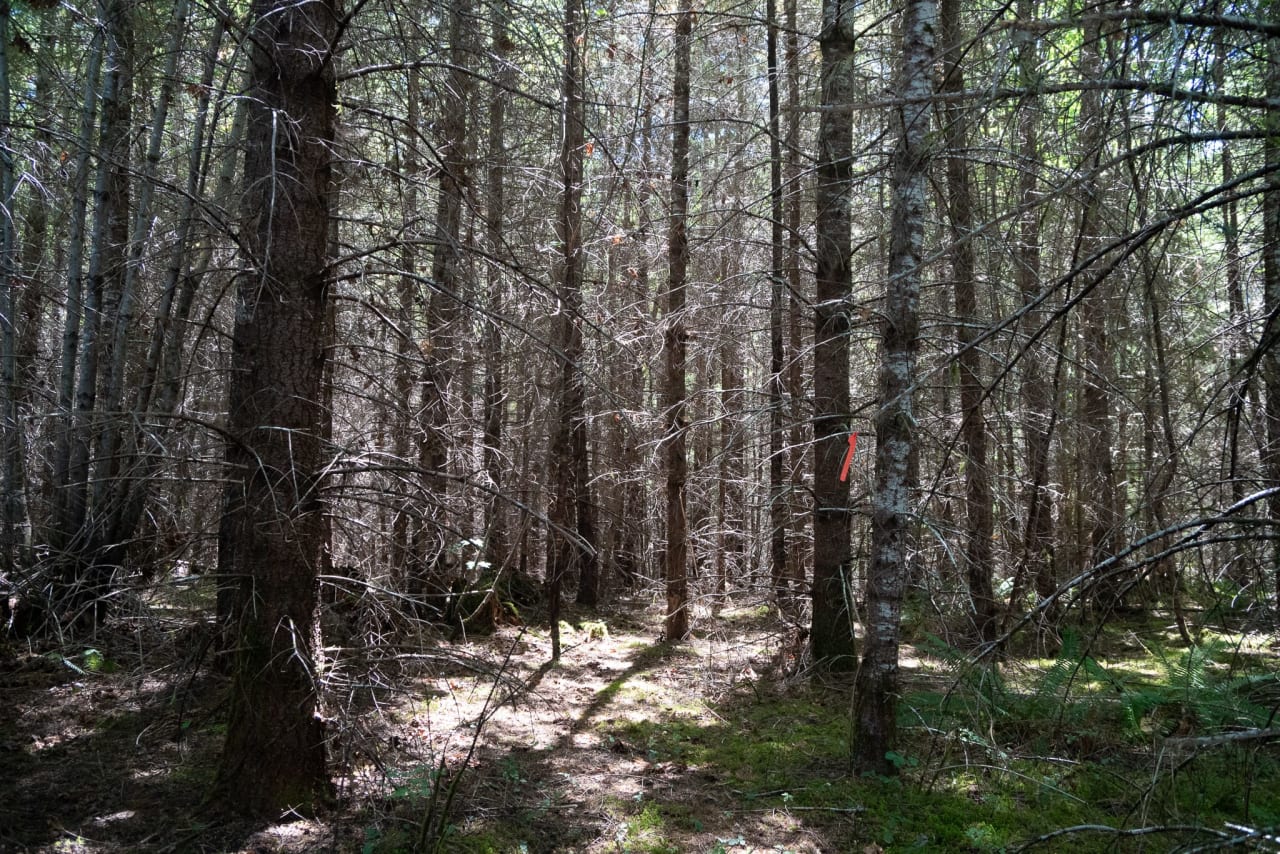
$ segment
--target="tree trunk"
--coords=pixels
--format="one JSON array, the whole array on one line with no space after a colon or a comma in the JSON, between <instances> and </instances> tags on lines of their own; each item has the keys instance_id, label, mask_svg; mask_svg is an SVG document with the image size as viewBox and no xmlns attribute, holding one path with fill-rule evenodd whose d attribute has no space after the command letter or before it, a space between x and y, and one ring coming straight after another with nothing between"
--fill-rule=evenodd
<instances>
[{"instance_id":1,"label":"tree trunk","mask_svg":"<svg viewBox=\"0 0 1280 854\"><path fill-rule=\"evenodd\" d=\"M1246 330L1249 324L1244 295L1244 261L1241 248L1238 200L1232 197L1222 209L1222 225L1230 327L1228 353L1228 370L1231 377L1225 432L1224 479L1230 486L1225 504L1234 505L1245 498L1246 479L1240 472L1241 427L1247 419L1246 405L1250 396L1250 372L1240 372L1248 346ZM1231 575L1243 587L1255 573L1257 564L1247 543L1237 542L1226 545L1230 553L1223 560L1232 567ZM1214 86L1219 93L1226 92L1227 47L1223 32L1215 31ZM1232 142L1224 138L1221 142L1221 183L1228 187L1237 178ZM1218 130L1225 133L1229 128L1227 106L1218 104L1215 117ZM1252 390L1256 399L1256 386Z\"/></svg>"},{"instance_id":2,"label":"tree trunk","mask_svg":"<svg viewBox=\"0 0 1280 854\"><path fill-rule=\"evenodd\" d=\"M778 48L778 32L776 0L767 0L766 7L770 166L770 300L769 319L770 341L769 397L770 416L769 435L770 576L775 596L782 600L788 593L787 552L787 533L790 521L784 441L784 317L785 297L783 261L784 253L783 201Z\"/></svg>"},{"instance_id":3,"label":"tree trunk","mask_svg":"<svg viewBox=\"0 0 1280 854\"><path fill-rule=\"evenodd\" d=\"M988 434L983 405L982 357L975 342L984 325L978 315L972 176L965 154L969 135L967 108L953 101L945 110L944 144L947 154L946 169L951 240L950 254L955 304L961 422L961 448L965 458L966 536L963 558L973 610L974 638L984 644L994 639L998 627L992 581L993 567L992 542L994 531L993 498L987 449ZM964 79L961 61L965 51L960 22L960 0L941 0L939 26L944 56L943 93L964 92Z\"/></svg>"},{"instance_id":4,"label":"tree trunk","mask_svg":"<svg viewBox=\"0 0 1280 854\"><path fill-rule=\"evenodd\" d=\"M96 385L95 402L89 441L92 448L92 469L89 487L89 521L80 546L94 573L105 578L112 568L101 565L98 547L106 534L103 502L106 490L118 474L120 460L116 452L117 422L124 397L124 350L117 354L117 345L124 348L132 331L133 299L129 269L129 247L134 223L132 158L135 45L132 0L109 0L106 5L109 72L115 79L112 98L104 102L102 121L102 155L108 159L106 195L100 199L106 204L104 241L96 243L92 259L102 252L97 274L90 273L90 284L97 292L102 323L96 342L97 375L82 377ZM157 108L167 110L167 98L162 91ZM170 53L178 53L178 45L172 44L165 49ZM139 193L147 191L140 183Z\"/></svg>"},{"instance_id":5,"label":"tree trunk","mask_svg":"<svg viewBox=\"0 0 1280 854\"><path fill-rule=\"evenodd\" d=\"M396 335L393 385L395 392L391 431L392 454L399 465L412 465L410 456L415 427L413 409L414 374L420 358L425 358L419 348L419 327L417 303L418 280L416 240L402 240L398 254L399 273L396 284L398 330ZM420 69L413 67L406 71L406 111L405 122L410 138L404 143L397 179L401 184L402 209L405 222L413 222L419 212L419 148L422 129L420 110L422 93ZM390 573L395 582L412 591L416 582L411 576L422 571L414 557L413 544L424 519L420 506L407 486L400 489L401 497L395 504L391 524Z\"/></svg>"},{"instance_id":6,"label":"tree trunk","mask_svg":"<svg viewBox=\"0 0 1280 854\"><path fill-rule=\"evenodd\" d=\"M235 672L227 734L216 785L221 800L236 810L262 817L315 809L329 795L323 725L318 715L311 646L317 577L325 547L322 490L327 450L322 440L328 415L323 409L329 223L332 215L331 152L334 138L336 89L331 51L339 20L334 0L258 0L254 3L248 133L241 215L244 271L239 278L230 397L229 441L226 450L227 495L220 547L237 583Z\"/></svg>"},{"instance_id":7,"label":"tree trunk","mask_svg":"<svg viewBox=\"0 0 1280 854\"><path fill-rule=\"evenodd\" d=\"M408 590L416 596L440 594L453 582L445 565L451 528L449 517L449 464L454 435L451 412L462 405L457 400L462 361L460 311L466 289L462 274L463 220L470 159L467 125L471 79L468 40L472 6L468 0L451 0L449 25L450 65L439 121L442 138L432 266L432 289L428 313L428 340L425 345L422 375L423 419L418 452L428 506L427 518L418 532L419 538Z\"/></svg>"},{"instance_id":8,"label":"tree trunk","mask_svg":"<svg viewBox=\"0 0 1280 854\"><path fill-rule=\"evenodd\" d=\"M682 641L689 632L686 483L687 476L686 435L686 359L687 331L685 325L686 279L689 256L687 237L688 198L690 69L693 14L689 0L679 0L675 29L675 62L673 90L671 196L669 235L669 279L664 316L664 348L666 356L663 409L665 422L663 442L666 468L667 542L665 561L666 602L665 635L669 641Z\"/></svg>"},{"instance_id":9,"label":"tree trunk","mask_svg":"<svg viewBox=\"0 0 1280 854\"><path fill-rule=\"evenodd\" d=\"M1265 391L1265 445L1262 461L1268 487L1280 487L1280 346L1275 342L1280 331L1280 136L1274 129L1280 126L1280 109L1273 106L1267 110L1267 126L1273 130L1265 139L1264 154L1267 175L1263 199L1264 315L1268 320L1263 332L1261 369ZM1274 106L1280 98L1280 38L1270 37L1266 45L1266 94ZM1280 612L1280 539L1273 543L1271 562L1274 579L1276 608ZM1268 515L1273 525L1280 525L1280 493L1268 499Z\"/></svg>"},{"instance_id":10,"label":"tree trunk","mask_svg":"<svg viewBox=\"0 0 1280 854\"><path fill-rule=\"evenodd\" d=\"M807 351L802 332L806 309L802 296L802 187L804 168L801 163L800 134L801 112L799 45L799 29L797 23L796 0L784 0L785 34L784 65L787 82L787 96L783 183L786 212L786 280L789 299L787 368L791 423L789 456L790 484L787 504L789 517L789 546L787 557L792 588L799 591L805 588L807 557L806 527L812 512L805 497L809 492L804 482L806 450L808 446L804 380Z\"/></svg>"},{"instance_id":11,"label":"tree trunk","mask_svg":"<svg viewBox=\"0 0 1280 854\"><path fill-rule=\"evenodd\" d=\"M1056 421L1055 401L1042 362L1043 349L1034 339L1024 347L1020 388L1024 411L1023 426L1027 481L1023 495L1027 509L1021 553L1010 595L1006 621L1019 610L1026 585L1031 582L1041 596L1050 594L1056 585L1053 554L1052 494L1048 488L1051 438ZM1030 306L1039 298L1041 285L1040 200L1037 168L1019 169L1017 202L1019 208L1018 239L1015 251L1014 274L1022 304ZM1035 103L1030 99L1018 106L1019 154L1021 161L1032 166L1039 163L1039 115ZM1037 49L1032 31L1020 29L1014 33L1020 83L1030 86L1036 78ZM1028 309L1024 320L1025 336L1042 336L1047 318L1043 309ZM1019 0L1017 10L1019 20L1029 21L1036 15L1032 0Z\"/></svg>"},{"instance_id":12,"label":"tree trunk","mask_svg":"<svg viewBox=\"0 0 1280 854\"><path fill-rule=\"evenodd\" d=\"M497 259L505 257L503 249L503 226L505 211L505 173L507 166L505 134L505 112L509 96L505 88L514 84L515 68L507 56L511 45L506 29L507 6L501 2L494 10L492 24L492 56L494 79L499 82L490 92L488 139L487 207L485 220L486 248L492 257L489 269L488 294L488 316L485 320L484 363L484 416L483 463L492 491L485 504L485 558L494 572L502 572L510 561L503 471L507 463L502 447L507 399L502 328L505 280Z\"/></svg>"},{"instance_id":13,"label":"tree trunk","mask_svg":"<svg viewBox=\"0 0 1280 854\"><path fill-rule=\"evenodd\" d=\"M49 331L44 328L44 313L56 264L49 264L48 239L51 204L44 187L34 182L26 182L26 199L22 216L24 227L20 236L13 232L20 245L17 280L20 291L10 297L14 329L13 387L15 430L8 453L17 454L18 462L14 474L19 482L8 486L17 505L11 505L8 510L17 527L14 534L21 564L31 565L33 543L33 504L40 507L33 486L48 489L49 477L30 476L50 462L45 451L36 459L28 458L26 426L33 412L37 388L44 383L38 355ZM50 152L53 144L54 87L57 62L52 59L58 46L52 25L54 14L51 10L32 10L38 27L39 49L35 72L34 97L30 104L34 150ZM11 193L19 193L16 184ZM68 26L72 16L66 16Z\"/></svg>"},{"instance_id":14,"label":"tree trunk","mask_svg":"<svg viewBox=\"0 0 1280 854\"><path fill-rule=\"evenodd\" d=\"M214 253L208 243L193 259L189 258L196 207L205 183L204 165L208 163L208 115L218 56L226 30L226 21L220 18L206 47L199 100L188 153L186 191L181 203L177 231L168 257L159 310L156 316L141 380L133 398L131 409L146 427L137 431L129 460L121 464L111 492L107 539L101 546L108 553L101 558L106 563L119 562L121 553L134 536L155 483L155 477L168 455L162 438L172 426L171 418L178 404L182 356L189 317L198 284L203 281ZM229 140L212 201L215 208L222 208L231 195L235 151L243 131L245 115L244 100L238 100L229 135Z\"/></svg>"},{"instance_id":15,"label":"tree trunk","mask_svg":"<svg viewBox=\"0 0 1280 854\"><path fill-rule=\"evenodd\" d=\"M129 338L134 331L134 304L138 297L143 260L152 226L152 205L181 49L187 31L188 0L175 0L171 17L160 89L151 118L149 140L127 242L121 249L123 265L107 365L103 380L102 425L99 431L96 472L93 488L96 520L88 550L98 572L108 573L121 564L136 521L127 519L131 490L150 488L147 481L134 482L127 464L139 442L146 441L145 435L132 436L130 446L122 445L129 425L143 422L146 414L138 408L125 418L126 374ZM200 149L199 137L193 145ZM137 433L150 433L151 428Z\"/></svg>"},{"instance_id":16,"label":"tree trunk","mask_svg":"<svg viewBox=\"0 0 1280 854\"><path fill-rule=\"evenodd\" d=\"M102 323L118 304L123 273L124 249L128 234L129 180L129 145L132 81L132 32L127 9L117 0L106 5L105 64L102 86L97 169L94 186L94 212L86 280L81 302L84 314L80 326L66 479L61 485L65 499L59 517L62 596L59 605L74 623L95 622L104 615L110 569L96 565L91 549L97 538L90 512L92 450L96 424L101 415L98 404L100 362L104 354L103 339L115 327Z\"/></svg>"},{"instance_id":17,"label":"tree trunk","mask_svg":"<svg viewBox=\"0 0 1280 854\"><path fill-rule=\"evenodd\" d=\"M851 523L848 480L841 480L842 464L850 446L849 352L851 277L851 217L849 197L852 177L852 122L842 106L854 102L856 6L836 0L824 0L820 41L822 56L822 111L819 129L816 198L816 278L814 382L814 553L811 642L813 657L835 670L852 672L856 667L854 595L851 578Z\"/></svg>"},{"instance_id":18,"label":"tree trunk","mask_svg":"<svg viewBox=\"0 0 1280 854\"><path fill-rule=\"evenodd\" d=\"M867 590L867 636L855 687L853 765L856 772L893 775L898 767L889 758L897 743L898 654L903 590L907 574L907 540L910 511L911 462L915 447L912 395L919 324L919 297L927 199L929 99L932 93L933 37L936 7L933 0L907 0L902 26L902 62L897 88L898 96L910 102L895 115L898 138L893 157L890 253L880 357L879 406L875 418L876 444L875 483L872 499L871 551Z\"/></svg>"},{"instance_id":19,"label":"tree trunk","mask_svg":"<svg viewBox=\"0 0 1280 854\"><path fill-rule=\"evenodd\" d=\"M1084 375L1081 395L1082 467L1081 488L1086 489L1084 504L1090 508L1088 523L1088 565L1096 567L1115 555L1123 517L1119 510L1114 458L1114 431L1110 406L1114 377L1108 333L1110 288L1105 279L1105 269L1087 277L1088 292L1081 301L1081 369ZM1080 110L1082 169L1087 176L1081 186L1082 204L1079 234L1079 259L1088 258L1100 249L1104 241L1102 227L1104 186L1097 172L1103 156L1105 122L1101 92L1092 88L1082 92ZM1085 24L1080 74L1084 81L1098 81L1102 74L1101 42L1105 38L1097 21ZM1093 583L1093 604L1104 614L1117 605L1115 578L1099 578Z\"/></svg>"},{"instance_id":20,"label":"tree trunk","mask_svg":"<svg viewBox=\"0 0 1280 854\"><path fill-rule=\"evenodd\" d=\"M579 448L578 431L585 431L584 380L582 369L581 295L583 258L581 248L581 207L584 146L582 87L581 0L566 0L564 8L564 62L562 82L561 210L558 225L560 243L560 283L557 330L559 368L556 400L559 406L549 453L552 491L548 515L546 580L552 638L552 660L560 657L559 619L563 579L578 570L588 545L578 540L578 490L586 486L576 480L582 472L574 457ZM585 453L585 432L580 449Z\"/></svg>"},{"instance_id":21,"label":"tree trunk","mask_svg":"<svg viewBox=\"0 0 1280 854\"><path fill-rule=\"evenodd\" d=\"M72 200L67 243L67 272L66 305L61 344L57 400L57 409L60 421L52 468L54 499L47 536L51 549L57 553L65 553L78 525L72 522L75 489L71 480L71 460L76 426L74 413L77 364L83 319L86 315L83 260L86 237L90 166L93 133L99 102L106 94L98 89L105 81L99 80L106 41L100 32L96 32L89 50L77 142L77 153L72 185Z\"/></svg>"},{"instance_id":22,"label":"tree trunk","mask_svg":"<svg viewBox=\"0 0 1280 854\"><path fill-rule=\"evenodd\" d=\"M15 290L18 280L14 218L8 214L15 209L15 174L13 158L14 144L10 114L11 98L8 55L10 9L6 2L0 5L0 447L0 538L0 573L12 574L17 563L20 544L19 527L23 512L23 468L20 439L22 428L19 417L18 400L17 342L15 331Z\"/></svg>"},{"instance_id":23,"label":"tree trunk","mask_svg":"<svg viewBox=\"0 0 1280 854\"><path fill-rule=\"evenodd\" d=\"M579 415L575 420L573 439L573 461L576 471L574 476L576 505L575 515L578 556L577 560L578 584L575 600L578 605L594 609L599 603L600 585L599 555L595 525L595 507L591 485L589 436L588 421L586 415L585 382L581 362L583 357L581 344L579 344L577 362L578 381L581 388L577 398Z\"/></svg>"}]
</instances>

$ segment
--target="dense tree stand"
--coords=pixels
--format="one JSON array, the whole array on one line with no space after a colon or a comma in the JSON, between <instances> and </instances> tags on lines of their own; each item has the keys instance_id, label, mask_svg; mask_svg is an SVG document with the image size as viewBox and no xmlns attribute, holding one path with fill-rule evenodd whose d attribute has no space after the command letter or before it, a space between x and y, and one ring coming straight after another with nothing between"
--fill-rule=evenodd
<instances>
[{"instance_id":1,"label":"dense tree stand","mask_svg":"<svg viewBox=\"0 0 1280 854\"><path fill-rule=\"evenodd\" d=\"M267 835L287 821L314 833L287 844L200 837L206 850L541 851L896 848L1012 850L1112 832L1097 848L1153 833L1152 848L1264 844L1280 814L1275 629L1280 574L1280 0L976 4L960 0L516 2L0 0L0 766L0 848L33 849L190 850L174 806L205 797L220 818Z\"/></svg>"}]
</instances>

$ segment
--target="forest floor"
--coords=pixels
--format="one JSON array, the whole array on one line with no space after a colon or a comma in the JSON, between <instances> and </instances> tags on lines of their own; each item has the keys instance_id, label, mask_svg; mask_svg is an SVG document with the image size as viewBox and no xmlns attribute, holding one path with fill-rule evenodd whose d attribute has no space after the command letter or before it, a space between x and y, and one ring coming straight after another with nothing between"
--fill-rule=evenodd
<instances>
[{"instance_id":1,"label":"forest floor","mask_svg":"<svg viewBox=\"0 0 1280 854\"><path fill-rule=\"evenodd\" d=\"M600 614L566 616L562 659L552 667L547 629L507 625L493 636L449 643L431 639L385 651L378 667L336 657L325 676L336 801L324 815L255 826L218 814L205 801L220 747L226 680L203 669L201 633L176 619L168 630L151 615L129 632L127 622L91 647L39 652L9 648L0 655L0 851L65 852L513 852L751 852L1010 851L1035 841L1035 851L1172 850L1173 843L1217 843L1280 822L1280 748L1264 740L1213 744L1173 758L1152 747L1165 735L1196 735L1220 728L1174 679L1177 667L1161 675L1149 654L1094 663L1063 689L1065 654L1022 666L1002 684L958 673L945 645L904 649L904 735L899 779L853 779L847 775L849 684L816 679L805 669L802 635L768 605L741 604L699 616L692 640L676 646L660 642L661 614L651 603L630 601ZM1248 679L1274 679L1278 657L1274 636L1240 637L1232 655L1247 661ZM1094 829L1054 837L1058 829L1084 825L1146 831L1126 836ZM1198 679L1222 664L1217 646Z\"/></svg>"}]
</instances>

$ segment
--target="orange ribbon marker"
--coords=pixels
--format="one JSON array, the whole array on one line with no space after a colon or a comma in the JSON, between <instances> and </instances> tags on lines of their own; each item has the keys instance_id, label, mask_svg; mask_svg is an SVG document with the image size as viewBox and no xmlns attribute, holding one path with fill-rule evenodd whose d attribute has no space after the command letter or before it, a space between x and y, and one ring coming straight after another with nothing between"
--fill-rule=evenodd
<instances>
[{"instance_id":1,"label":"orange ribbon marker","mask_svg":"<svg viewBox=\"0 0 1280 854\"><path fill-rule=\"evenodd\" d=\"M858 431L853 431L849 437L849 447L844 460L840 476L840 481L845 483L856 449L858 435Z\"/></svg>"}]
</instances>

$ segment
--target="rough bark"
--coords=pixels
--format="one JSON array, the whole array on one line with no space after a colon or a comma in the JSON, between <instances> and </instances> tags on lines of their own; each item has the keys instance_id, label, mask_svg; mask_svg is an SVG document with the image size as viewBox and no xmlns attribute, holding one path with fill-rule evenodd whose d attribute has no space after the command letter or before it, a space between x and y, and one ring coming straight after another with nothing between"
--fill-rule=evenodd
<instances>
[{"instance_id":1,"label":"rough bark","mask_svg":"<svg viewBox=\"0 0 1280 854\"><path fill-rule=\"evenodd\" d=\"M215 785L220 798L233 809L268 818L286 810L313 811L328 795L323 723L318 716L311 647L317 576L325 550L322 475L328 451L322 439L328 414L323 409L329 222L332 214L331 151L334 138L336 91L331 51L339 19L334 0L256 0L253 16L248 130L241 215L244 271L238 279L226 462L227 494L220 546L236 586L234 672L227 736Z\"/></svg>"},{"instance_id":2,"label":"rough bark","mask_svg":"<svg viewBox=\"0 0 1280 854\"><path fill-rule=\"evenodd\" d=\"M665 424L663 443L665 463L667 514L667 544L665 560L666 604L665 635L669 641L683 640L689 632L686 483L687 476L686 435L686 362L687 330L685 324L686 281L689 256L687 231L688 203L690 67L693 15L689 0L680 0L675 25L675 63L673 87L671 198L668 247L669 257L669 276L664 315L665 376L663 409Z\"/></svg>"},{"instance_id":3,"label":"rough bark","mask_svg":"<svg viewBox=\"0 0 1280 854\"><path fill-rule=\"evenodd\" d=\"M850 433L849 370L850 297L852 287L850 198L852 174L852 123L842 110L824 110L818 132L816 200L816 284L813 394L814 466L814 560L812 598L811 648L814 658L834 670L853 671L857 665L854 632L854 598L851 579L849 485L839 479ZM824 105L853 103L854 44L856 31L855 5L841 0L824 0L820 42L822 57L821 98Z\"/></svg>"},{"instance_id":4,"label":"rough bark","mask_svg":"<svg viewBox=\"0 0 1280 854\"><path fill-rule=\"evenodd\" d=\"M892 159L891 234L878 383L878 408L875 416L876 454L872 509L871 549L867 589L867 632L855 690L853 762L855 772L893 775L898 769L889 757L897 742L898 659L902 596L907 574L907 541L910 518L911 463L915 446L912 392L915 380L923 242L927 209L928 134L936 6L933 0L907 0L902 25L902 59L897 85L897 95L912 102L895 114L896 144Z\"/></svg>"}]
</instances>

